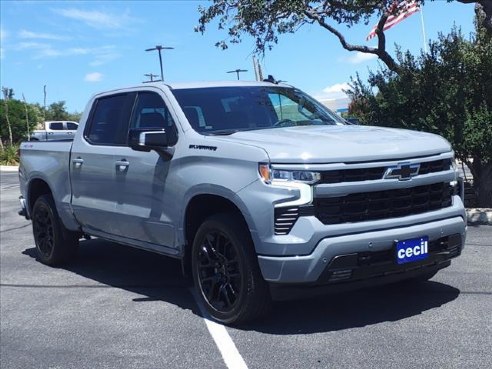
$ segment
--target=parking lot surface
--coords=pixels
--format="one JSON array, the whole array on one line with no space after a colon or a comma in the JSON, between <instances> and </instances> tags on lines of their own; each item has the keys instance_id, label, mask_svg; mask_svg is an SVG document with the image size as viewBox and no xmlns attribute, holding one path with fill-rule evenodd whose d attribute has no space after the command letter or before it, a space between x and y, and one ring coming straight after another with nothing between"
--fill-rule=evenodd
<instances>
[{"instance_id":1,"label":"parking lot surface","mask_svg":"<svg viewBox=\"0 0 492 369\"><path fill-rule=\"evenodd\" d=\"M180 275L180 263L175 260L96 239L81 242L79 257L75 264L59 269L51 268L36 261L30 223L17 215L19 190L16 173L1 172L0 277L0 368L13 368L292 368L492 368L492 226L469 227L467 243L462 256L428 282L417 284L399 284L306 300L276 303L272 314L263 320L246 326L224 329L232 341L228 342L213 337L190 291L190 283ZM224 360L221 350L225 344L233 344L241 360Z\"/></svg>"}]
</instances>

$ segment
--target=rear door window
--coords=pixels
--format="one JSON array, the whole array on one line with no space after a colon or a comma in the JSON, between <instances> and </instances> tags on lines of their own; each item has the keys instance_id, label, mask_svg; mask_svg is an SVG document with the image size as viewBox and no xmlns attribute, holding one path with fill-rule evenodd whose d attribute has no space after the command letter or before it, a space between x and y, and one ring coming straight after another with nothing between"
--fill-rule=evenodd
<instances>
[{"instance_id":1,"label":"rear door window","mask_svg":"<svg viewBox=\"0 0 492 369\"><path fill-rule=\"evenodd\" d=\"M129 120L136 93L129 93L127 94L119 94L100 98L95 101L91 112L89 124L85 133L85 137L89 143L97 145L125 145L127 141L127 133Z\"/></svg>"}]
</instances>

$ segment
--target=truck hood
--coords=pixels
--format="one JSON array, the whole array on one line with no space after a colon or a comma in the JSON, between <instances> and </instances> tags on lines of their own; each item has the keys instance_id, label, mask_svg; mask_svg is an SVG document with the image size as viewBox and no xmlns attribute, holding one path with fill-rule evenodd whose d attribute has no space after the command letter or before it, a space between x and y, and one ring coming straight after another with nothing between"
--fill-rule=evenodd
<instances>
[{"instance_id":1,"label":"truck hood","mask_svg":"<svg viewBox=\"0 0 492 369\"><path fill-rule=\"evenodd\" d=\"M420 156L428 156L452 151L450 144L440 136L428 133L399 129L368 126L348 126L302 126L239 132L226 137L228 141L235 141L242 144L247 144L263 148L268 154L272 163L318 163L355 162L394 159L402 159Z\"/></svg>"}]
</instances>

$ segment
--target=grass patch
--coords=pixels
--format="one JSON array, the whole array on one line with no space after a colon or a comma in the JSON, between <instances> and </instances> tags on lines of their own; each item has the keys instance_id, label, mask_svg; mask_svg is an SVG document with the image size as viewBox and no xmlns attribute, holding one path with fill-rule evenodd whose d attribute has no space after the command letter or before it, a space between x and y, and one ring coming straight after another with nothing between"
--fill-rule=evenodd
<instances>
[{"instance_id":1,"label":"grass patch","mask_svg":"<svg viewBox=\"0 0 492 369\"><path fill-rule=\"evenodd\" d=\"M7 145L1 150L0 151L0 164L3 165L18 165L19 163L19 157L18 152L19 146L17 145Z\"/></svg>"}]
</instances>

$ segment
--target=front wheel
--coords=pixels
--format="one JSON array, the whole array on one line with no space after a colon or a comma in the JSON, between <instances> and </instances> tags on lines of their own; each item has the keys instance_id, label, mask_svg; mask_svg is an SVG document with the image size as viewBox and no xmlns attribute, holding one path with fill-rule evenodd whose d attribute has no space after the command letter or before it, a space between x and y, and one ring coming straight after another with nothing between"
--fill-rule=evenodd
<instances>
[{"instance_id":1,"label":"front wheel","mask_svg":"<svg viewBox=\"0 0 492 369\"><path fill-rule=\"evenodd\" d=\"M233 214L218 214L207 219L199 228L194 239L192 250L192 264L194 284L197 294L211 316L218 321L227 324L245 323L266 314L271 304L268 287L261 275L250 234L240 218Z\"/></svg>"},{"instance_id":2,"label":"front wheel","mask_svg":"<svg viewBox=\"0 0 492 369\"><path fill-rule=\"evenodd\" d=\"M62 265L71 261L75 258L78 244L79 237L78 233L67 230L62 223L58 215L54 201L51 195L42 195L36 201L33 207L32 214L32 220L33 232L38 258L42 263L52 266L57 266Z\"/></svg>"}]
</instances>

